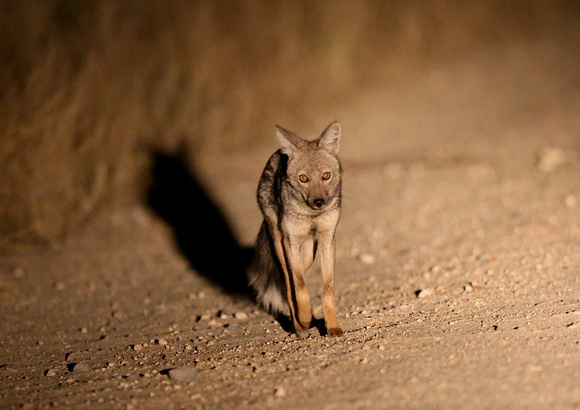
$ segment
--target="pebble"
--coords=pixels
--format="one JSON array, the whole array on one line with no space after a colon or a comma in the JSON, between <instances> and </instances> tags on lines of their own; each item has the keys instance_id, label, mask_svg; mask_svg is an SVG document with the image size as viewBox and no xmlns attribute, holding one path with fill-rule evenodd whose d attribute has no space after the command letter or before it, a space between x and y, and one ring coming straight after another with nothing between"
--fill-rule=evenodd
<instances>
[{"instance_id":1,"label":"pebble","mask_svg":"<svg viewBox=\"0 0 580 410\"><path fill-rule=\"evenodd\" d=\"M45 371L45 377L53 377L57 375L57 373L55 369L47 369L49 370Z\"/></svg>"},{"instance_id":2,"label":"pebble","mask_svg":"<svg viewBox=\"0 0 580 410\"><path fill-rule=\"evenodd\" d=\"M572 194L570 194L565 197L565 203L568 208L573 208L576 206L577 202L576 196Z\"/></svg>"},{"instance_id":3,"label":"pebble","mask_svg":"<svg viewBox=\"0 0 580 410\"><path fill-rule=\"evenodd\" d=\"M285 397L287 394L287 392L285 388L283 387L277 387L274 391L274 396L277 397Z\"/></svg>"},{"instance_id":4,"label":"pebble","mask_svg":"<svg viewBox=\"0 0 580 410\"><path fill-rule=\"evenodd\" d=\"M526 370L529 372L534 373L538 373L543 371L543 367L542 366L534 365L529 365Z\"/></svg>"},{"instance_id":5,"label":"pebble","mask_svg":"<svg viewBox=\"0 0 580 410\"><path fill-rule=\"evenodd\" d=\"M111 313L111 317L115 318L116 319L125 319L127 318L126 314L118 310L113 310Z\"/></svg>"},{"instance_id":6,"label":"pebble","mask_svg":"<svg viewBox=\"0 0 580 410\"><path fill-rule=\"evenodd\" d=\"M141 344L136 344L132 346L133 350L136 351L142 351L143 349L143 345Z\"/></svg>"},{"instance_id":7,"label":"pebble","mask_svg":"<svg viewBox=\"0 0 580 410\"><path fill-rule=\"evenodd\" d=\"M546 173L550 173L554 171L559 167L566 163L566 156L564 150L558 147L550 147L548 146L541 149L538 155L538 168L541 172Z\"/></svg>"},{"instance_id":8,"label":"pebble","mask_svg":"<svg viewBox=\"0 0 580 410\"><path fill-rule=\"evenodd\" d=\"M367 253L363 253L359 255L358 256L358 260L362 263L366 265L369 265L374 263L376 259L375 258L372 254Z\"/></svg>"},{"instance_id":9,"label":"pebble","mask_svg":"<svg viewBox=\"0 0 580 410\"><path fill-rule=\"evenodd\" d=\"M441 266L439 265L434 265L430 268L430 272L436 274L441 272Z\"/></svg>"},{"instance_id":10,"label":"pebble","mask_svg":"<svg viewBox=\"0 0 580 410\"><path fill-rule=\"evenodd\" d=\"M124 377L125 379L128 383L132 383L139 380L139 379L144 376L142 374L138 374L134 373Z\"/></svg>"},{"instance_id":11,"label":"pebble","mask_svg":"<svg viewBox=\"0 0 580 410\"><path fill-rule=\"evenodd\" d=\"M197 371L194 366L185 366L183 367L175 368L168 371L167 373L170 379L170 380L178 382L189 382L196 381L198 376Z\"/></svg>"},{"instance_id":12,"label":"pebble","mask_svg":"<svg viewBox=\"0 0 580 410\"><path fill-rule=\"evenodd\" d=\"M66 361L71 362L77 361L80 359L81 355L79 352L71 352L67 354L66 353L65 359Z\"/></svg>"},{"instance_id":13,"label":"pebble","mask_svg":"<svg viewBox=\"0 0 580 410\"><path fill-rule=\"evenodd\" d=\"M82 372L89 371L93 370L91 365L87 362L81 362L74 364L72 367L72 371L75 372Z\"/></svg>"},{"instance_id":14,"label":"pebble","mask_svg":"<svg viewBox=\"0 0 580 410\"><path fill-rule=\"evenodd\" d=\"M427 289L420 290L417 292L417 296L418 298L422 298L430 296L434 294L435 290L434 288L425 288Z\"/></svg>"},{"instance_id":15,"label":"pebble","mask_svg":"<svg viewBox=\"0 0 580 410\"><path fill-rule=\"evenodd\" d=\"M241 325L238 323L232 323L228 325L227 324L227 329L230 330L236 330L241 328Z\"/></svg>"},{"instance_id":16,"label":"pebble","mask_svg":"<svg viewBox=\"0 0 580 410\"><path fill-rule=\"evenodd\" d=\"M165 339L161 338L156 340L156 344L163 346L167 345L168 343L169 342Z\"/></svg>"},{"instance_id":17,"label":"pebble","mask_svg":"<svg viewBox=\"0 0 580 410\"><path fill-rule=\"evenodd\" d=\"M237 319L244 320L248 318L248 316L245 312L241 311L234 313L234 317Z\"/></svg>"}]
</instances>

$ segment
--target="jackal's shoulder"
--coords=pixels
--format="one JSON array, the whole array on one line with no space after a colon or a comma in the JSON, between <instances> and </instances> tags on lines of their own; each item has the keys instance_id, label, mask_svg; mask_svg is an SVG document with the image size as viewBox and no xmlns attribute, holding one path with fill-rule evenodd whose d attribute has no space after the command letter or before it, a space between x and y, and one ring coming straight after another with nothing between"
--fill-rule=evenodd
<instances>
[{"instance_id":1,"label":"jackal's shoulder","mask_svg":"<svg viewBox=\"0 0 580 410\"><path fill-rule=\"evenodd\" d=\"M287 158L279 149L270 156L263 171L258 185L257 196L258 202L263 211L265 207L272 208L277 208L279 205L279 199L282 180L285 171L284 170Z\"/></svg>"}]
</instances>

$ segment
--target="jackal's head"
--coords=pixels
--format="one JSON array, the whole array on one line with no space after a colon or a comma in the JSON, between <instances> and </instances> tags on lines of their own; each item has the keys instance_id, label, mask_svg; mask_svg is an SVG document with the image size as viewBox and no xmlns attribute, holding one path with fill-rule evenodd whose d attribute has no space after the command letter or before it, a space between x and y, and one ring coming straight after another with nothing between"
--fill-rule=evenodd
<instances>
[{"instance_id":1,"label":"jackal's head","mask_svg":"<svg viewBox=\"0 0 580 410\"><path fill-rule=\"evenodd\" d=\"M281 152L288 157L286 173L288 184L294 197L303 200L306 205L312 209L319 211L331 206L335 207L340 205L341 189L341 167L338 157L341 133L341 127L339 122L333 122L326 129L319 138L313 141L308 141L301 138L289 131L277 126L277 137L281 145Z\"/></svg>"}]
</instances>

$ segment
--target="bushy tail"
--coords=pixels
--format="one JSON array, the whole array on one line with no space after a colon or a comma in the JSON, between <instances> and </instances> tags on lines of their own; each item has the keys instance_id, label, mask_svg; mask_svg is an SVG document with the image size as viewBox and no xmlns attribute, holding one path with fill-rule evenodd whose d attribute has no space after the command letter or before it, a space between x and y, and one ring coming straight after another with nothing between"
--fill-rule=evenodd
<instances>
[{"instance_id":1,"label":"bushy tail","mask_svg":"<svg viewBox=\"0 0 580 410\"><path fill-rule=\"evenodd\" d=\"M272 239L268 229L267 223L264 221L260 229L256 243L256 247L252 261L248 269L248 280L255 293L256 300L269 312L273 314L288 314L289 310L285 295L286 295L286 288L284 278L277 258L276 258Z\"/></svg>"}]
</instances>

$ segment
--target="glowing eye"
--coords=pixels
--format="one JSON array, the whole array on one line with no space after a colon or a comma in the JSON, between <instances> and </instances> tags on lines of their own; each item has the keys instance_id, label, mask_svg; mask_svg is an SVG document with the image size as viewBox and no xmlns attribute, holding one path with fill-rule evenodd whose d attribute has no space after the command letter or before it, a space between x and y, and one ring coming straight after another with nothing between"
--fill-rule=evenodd
<instances>
[{"instance_id":1,"label":"glowing eye","mask_svg":"<svg viewBox=\"0 0 580 410\"><path fill-rule=\"evenodd\" d=\"M299 176L299 180L304 183L308 182L309 180L308 176L304 174L302 174Z\"/></svg>"},{"instance_id":2,"label":"glowing eye","mask_svg":"<svg viewBox=\"0 0 580 410\"><path fill-rule=\"evenodd\" d=\"M331 175L331 173L327 171L322 174L322 178L323 180L327 180L330 179Z\"/></svg>"}]
</instances>

